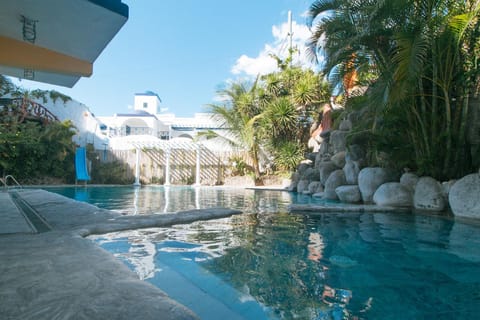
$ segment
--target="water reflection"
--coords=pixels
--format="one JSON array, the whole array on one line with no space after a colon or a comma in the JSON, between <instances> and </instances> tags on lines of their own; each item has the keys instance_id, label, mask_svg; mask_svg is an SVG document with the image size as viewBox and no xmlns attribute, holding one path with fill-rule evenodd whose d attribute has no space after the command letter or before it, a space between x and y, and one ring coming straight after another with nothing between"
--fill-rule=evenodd
<instances>
[{"instance_id":1,"label":"water reflection","mask_svg":"<svg viewBox=\"0 0 480 320\"><path fill-rule=\"evenodd\" d=\"M444 318L467 319L480 313L480 268L478 261L480 254L480 228L446 219L424 216L361 213L355 214L324 214L313 216L292 215L278 212L274 213L252 213L225 219L163 229L157 229L112 235L110 239L125 238L136 246L138 251L151 252L157 269L151 265L151 259L145 262L154 276L149 278L151 282L168 292L170 288L162 286L160 264L165 262L178 263L180 271L190 262L234 287L244 297L250 297L269 310L267 318L293 319L417 319ZM142 255L137 256L129 250L123 258L130 261L139 274L147 274ZM209 293L208 279L198 285ZM258 198L254 207L266 202ZM152 243L156 249L151 251Z\"/></svg>"},{"instance_id":2,"label":"water reflection","mask_svg":"<svg viewBox=\"0 0 480 320\"><path fill-rule=\"evenodd\" d=\"M224 302L232 310L241 310L245 302L254 300L265 310L266 318L293 319L465 319L476 318L480 311L480 227L446 218L420 215L369 213L290 215L285 210L289 203L299 201L315 201L295 194L262 191L207 188L196 189L171 187L168 191L162 188L140 188L136 202L139 213L172 211L223 206L242 209L245 214L228 218L163 229L138 230L102 236L101 244L114 253L141 276L173 296L179 288L178 282L168 285L173 270L215 299L236 296L237 302ZM116 189L115 194L125 199L125 208L117 201L109 204L118 211L133 212L130 206L133 194ZM188 304L189 291L182 291L177 298L195 311L199 303ZM95 192L88 192L89 201L102 201ZM225 287L232 287L238 295L226 295ZM262 316L249 317L244 318L262 319ZM114 197L114 193L107 193L107 197Z\"/></svg>"},{"instance_id":3,"label":"water reflection","mask_svg":"<svg viewBox=\"0 0 480 320\"><path fill-rule=\"evenodd\" d=\"M102 187L89 186L78 188L68 188L49 187L44 189L58 193L68 197L93 204L99 207L120 212L124 214L138 214L167 213L185 210L200 209L215 207L226 207L260 213L284 211L290 203L305 203L322 204L322 201L308 196L285 192L261 190L256 191L239 188L200 187L180 186L156 186L135 188L131 187Z\"/></svg>"}]
</instances>

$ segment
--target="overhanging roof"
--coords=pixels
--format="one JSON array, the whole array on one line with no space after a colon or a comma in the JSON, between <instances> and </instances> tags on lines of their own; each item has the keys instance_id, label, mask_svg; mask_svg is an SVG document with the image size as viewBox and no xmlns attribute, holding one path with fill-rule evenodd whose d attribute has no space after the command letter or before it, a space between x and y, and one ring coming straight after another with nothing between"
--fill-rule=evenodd
<instances>
[{"instance_id":1,"label":"overhanging roof","mask_svg":"<svg viewBox=\"0 0 480 320\"><path fill-rule=\"evenodd\" d=\"M3 0L0 3L0 74L59 85L71 87L83 76L91 76L93 63L115 35L127 21L129 10L127 5L117 0Z\"/></svg>"}]
</instances>

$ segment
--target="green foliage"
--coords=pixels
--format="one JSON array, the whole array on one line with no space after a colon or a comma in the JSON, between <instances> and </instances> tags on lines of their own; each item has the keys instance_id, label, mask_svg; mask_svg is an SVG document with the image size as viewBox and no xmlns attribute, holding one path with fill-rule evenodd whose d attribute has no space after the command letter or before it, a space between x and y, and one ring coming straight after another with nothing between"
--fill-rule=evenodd
<instances>
[{"instance_id":1,"label":"green foliage","mask_svg":"<svg viewBox=\"0 0 480 320\"><path fill-rule=\"evenodd\" d=\"M91 183L100 184L118 184L122 185L131 184L134 182L134 179L127 164L117 161L105 163L102 163L95 158L93 158L92 162Z\"/></svg>"},{"instance_id":2,"label":"green foliage","mask_svg":"<svg viewBox=\"0 0 480 320\"><path fill-rule=\"evenodd\" d=\"M14 84L12 83L10 79L5 76L0 74L0 97L16 90L16 88Z\"/></svg>"},{"instance_id":3,"label":"green foliage","mask_svg":"<svg viewBox=\"0 0 480 320\"><path fill-rule=\"evenodd\" d=\"M74 175L74 145L71 138L75 134L73 124L69 121L61 123L55 122L44 125L34 121L26 121L22 123L10 122L4 122L0 123L0 169L3 175L8 174L12 174L19 180L26 180L46 176L62 178L67 182L73 181Z\"/></svg>"},{"instance_id":4,"label":"green foliage","mask_svg":"<svg viewBox=\"0 0 480 320\"><path fill-rule=\"evenodd\" d=\"M237 82L233 83L227 88L219 91L219 95L223 97L226 102L220 105L210 105L210 111L217 117L224 120L224 125L230 133L222 138L227 139L231 144L247 151L250 157L254 172L256 181L260 181L260 163L265 167L272 157L276 161L277 147L286 148L278 155L285 155L280 158L281 164L272 166L288 170L294 168L293 163L298 163L298 154L302 154L306 148L309 136L309 130L314 118L318 118L321 104L329 100L329 87L327 82L323 80L323 76L297 66L291 66L291 56L285 60L273 56L277 61L280 71L259 77L252 83ZM219 137L219 135L213 132L200 133L201 137L208 138Z\"/></svg>"},{"instance_id":5,"label":"green foliage","mask_svg":"<svg viewBox=\"0 0 480 320\"><path fill-rule=\"evenodd\" d=\"M295 170L300 162L305 158L305 150L304 146L303 146L291 141L285 141L278 145L273 149L275 167L282 172L291 172Z\"/></svg>"},{"instance_id":6,"label":"green foliage","mask_svg":"<svg viewBox=\"0 0 480 320\"><path fill-rule=\"evenodd\" d=\"M231 174L233 176L244 176L253 172L253 169L247 164L243 158L236 156L234 156L229 159Z\"/></svg>"},{"instance_id":7,"label":"green foliage","mask_svg":"<svg viewBox=\"0 0 480 320\"><path fill-rule=\"evenodd\" d=\"M419 172L440 179L456 178L474 170L467 133L467 126L472 125L468 118L471 97L478 93L480 74L477 61L480 50L480 3L476 1L427 0L413 1L398 0L374 2L367 0L317 0L310 7L310 23L316 22L310 47L315 51L325 35L326 39L321 49L326 56L324 72L335 75L336 84L341 84L349 73L356 72L360 84L369 86L368 99L362 104L368 111L362 121L366 122L370 146L374 148L373 153L385 152L398 163L407 164ZM322 19L314 20L321 16L327 16Z\"/></svg>"}]
</instances>

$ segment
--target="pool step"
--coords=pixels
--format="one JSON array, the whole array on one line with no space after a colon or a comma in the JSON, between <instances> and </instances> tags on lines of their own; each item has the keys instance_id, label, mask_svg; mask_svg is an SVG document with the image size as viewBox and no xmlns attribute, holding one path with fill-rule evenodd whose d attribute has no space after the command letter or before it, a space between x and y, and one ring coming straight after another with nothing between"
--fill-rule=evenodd
<instances>
[{"instance_id":1,"label":"pool step","mask_svg":"<svg viewBox=\"0 0 480 320\"><path fill-rule=\"evenodd\" d=\"M10 193L11 199L16 206L20 212L30 224L36 233L41 233L50 231L52 228L44 218L33 208L25 201L22 198L16 191Z\"/></svg>"}]
</instances>

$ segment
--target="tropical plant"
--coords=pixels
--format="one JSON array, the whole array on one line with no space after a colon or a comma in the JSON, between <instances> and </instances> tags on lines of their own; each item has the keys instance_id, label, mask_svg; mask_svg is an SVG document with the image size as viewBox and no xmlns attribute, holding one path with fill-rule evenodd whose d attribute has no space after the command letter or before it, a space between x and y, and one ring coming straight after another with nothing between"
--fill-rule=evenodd
<instances>
[{"instance_id":1,"label":"tropical plant","mask_svg":"<svg viewBox=\"0 0 480 320\"><path fill-rule=\"evenodd\" d=\"M258 104L257 93L257 80L253 84L243 83L232 83L229 88L218 91L223 100L224 98L225 104L213 104L209 105L210 112L214 114L216 118L223 122L220 124L229 131L227 135L220 135L216 132L210 131L204 132L199 134L199 138L220 138L227 141L230 145L245 151L248 153L253 168L256 182L260 182L260 162L264 153L261 146L261 128L257 127L260 114L260 108Z\"/></svg>"},{"instance_id":2,"label":"tropical plant","mask_svg":"<svg viewBox=\"0 0 480 320\"><path fill-rule=\"evenodd\" d=\"M74 176L74 144L71 139L74 134L72 122L67 121L62 123L58 122L54 122L47 124L42 124L36 121L27 121L20 123L14 119L2 119L4 120L12 120L0 122L0 170L3 175L10 174L14 175L17 179L27 180L45 176L61 178L67 181L71 181Z\"/></svg>"},{"instance_id":3,"label":"tropical plant","mask_svg":"<svg viewBox=\"0 0 480 320\"><path fill-rule=\"evenodd\" d=\"M405 157L398 163L407 163L421 174L431 175L440 179L458 177L474 170L466 128L473 123L468 120L471 99L478 91L480 70L477 65L480 29L479 15L480 1L424 0L400 0L386 1L320 0L313 3L310 8L310 24L316 23L315 31L310 44L312 49L326 56L325 71L338 75L332 78L342 82L354 76L356 83L369 86L368 99L364 105L370 110L369 129L372 139L383 139L381 143L371 143L381 151L385 151L392 155L401 147L404 151L400 153ZM403 141L385 141L385 136L379 135L384 129L396 131Z\"/></svg>"}]
</instances>

